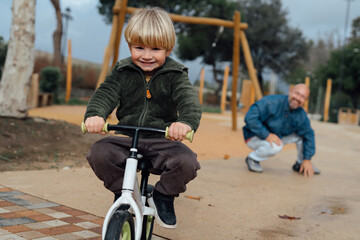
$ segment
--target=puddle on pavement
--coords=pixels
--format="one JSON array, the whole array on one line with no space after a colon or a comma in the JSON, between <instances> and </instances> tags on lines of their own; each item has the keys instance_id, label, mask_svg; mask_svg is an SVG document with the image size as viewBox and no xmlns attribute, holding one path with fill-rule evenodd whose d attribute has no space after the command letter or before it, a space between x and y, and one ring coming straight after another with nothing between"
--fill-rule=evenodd
<instances>
[{"instance_id":1,"label":"puddle on pavement","mask_svg":"<svg viewBox=\"0 0 360 240\"><path fill-rule=\"evenodd\" d=\"M347 212L347 208L346 208L342 206L323 206L320 211L319 215L324 214L337 215L342 214L346 214Z\"/></svg>"},{"instance_id":2,"label":"puddle on pavement","mask_svg":"<svg viewBox=\"0 0 360 240\"><path fill-rule=\"evenodd\" d=\"M295 237L295 235L296 234L292 233L292 229L287 229L279 227L276 229L259 229L259 234L262 240L263 239L271 240L274 239L280 239L278 238L284 239L284 238L286 239Z\"/></svg>"}]
</instances>

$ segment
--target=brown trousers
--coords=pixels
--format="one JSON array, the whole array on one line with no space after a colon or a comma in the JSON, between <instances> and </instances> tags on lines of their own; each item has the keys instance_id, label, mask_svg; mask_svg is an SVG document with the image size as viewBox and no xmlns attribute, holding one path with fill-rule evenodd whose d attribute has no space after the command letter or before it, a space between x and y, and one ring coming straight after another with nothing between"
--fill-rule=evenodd
<instances>
[{"instance_id":1,"label":"brown trousers","mask_svg":"<svg viewBox=\"0 0 360 240\"><path fill-rule=\"evenodd\" d=\"M160 180L156 183L155 188L157 191L166 195L176 196L180 193L185 192L186 188L186 184L197 176L197 171L200 167L196 154L189 148L181 142L164 139L140 139L138 145L138 153L143 155L144 159L152 161L154 170L161 172ZM103 181L105 187L116 194L121 193L124 171L126 159L129 155L129 151L131 144L131 138L125 137L112 136L101 139L92 145L86 157L91 167L98 178Z\"/></svg>"}]
</instances>

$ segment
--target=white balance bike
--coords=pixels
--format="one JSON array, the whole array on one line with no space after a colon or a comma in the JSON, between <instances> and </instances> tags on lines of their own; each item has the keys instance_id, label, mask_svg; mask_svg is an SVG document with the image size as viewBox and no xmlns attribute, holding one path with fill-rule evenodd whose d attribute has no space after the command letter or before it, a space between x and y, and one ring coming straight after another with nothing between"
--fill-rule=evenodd
<instances>
[{"instance_id":1,"label":"white balance bike","mask_svg":"<svg viewBox=\"0 0 360 240\"><path fill-rule=\"evenodd\" d=\"M102 239L111 240L109 239L134 240L151 240L155 215L155 207L152 200L153 186L148 184L148 179L150 174L149 170L153 168L151 162L143 159L137 148L140 132L145 132L164 133L166 138L168 135L168 128L164 130L153 128L132 126L114 125L110 125L106 123L103 128L103 132L123 130L132 130L133 132L132 144L129 150L129 156L126 160L126 163L124 176L121 196L112 204L105 217L102 229ZM193 139L194 131L192 131L187 133L186 137L191 143ZM141 171L141 175L140 186L139 184L137 175L137 171ZM81 128L83 133L86 133L86 128L84 123L82 123Z\"/></svg>"}]
</instances>

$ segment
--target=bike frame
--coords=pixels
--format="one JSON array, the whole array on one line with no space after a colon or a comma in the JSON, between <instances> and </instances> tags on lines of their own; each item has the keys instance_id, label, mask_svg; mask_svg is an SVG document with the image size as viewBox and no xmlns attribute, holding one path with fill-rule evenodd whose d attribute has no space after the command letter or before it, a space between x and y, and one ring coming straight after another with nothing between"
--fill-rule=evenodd
<instances>
[{"instance_id":1,"label":"bike frame","mask_svg":"<svg viewBox=\"0 0 360 240\"><path fill-rule=\"evenodd\" d=\"M107 229L111 217L117 209L121 206L129 207L135 215L135 239L140 240L142 233L142 226L144 214L145 215L155 216L155 209L152 207L146 207L146 196L142 196L140 192L139 184L137 174L138 161L139 161L137 145L138 144L139 134L140 131L149 131L165 133L167 131L153 128L137 127L124 126L116 125L106 125L107 131L111 130L130 129L134 129L134 134L130 151L130 156L126 159L126 163L121 196L114 202L108 211L105 217L102 230L102 238L104 240Z\"/></svg>"},{"instance_id":2,"label":"bike frame","mask_svg":"<svg viewBox=\"0 0 360 240\"><path fill-rule=\"evenodd\" d=\"M143 219L145 215L155 216L155 207L150 196L149 206L151 207L146 206L146 198L147 200L146 191L149 173L147 171L146 176L142 175L141 182L141 187L139 184L137 174L139 159L141 158L137 148L140 131L142 132L146 131L151 132L164 133L165 137L169 137L169 129L168 127L164 130L154 128L133 126L111 125L107 122L103 128L103 132L107 132L111 130L132 130L134 133L130 150L130 154L126 161L125 171L124 176L121 196L112 204L105 217L102 229L102 239L104 240L110 220L115 211L123 205L125 211L126 210L132 211L135 215L135 239L140 240L142 235ZM186 134L186 139L192 142L194 134L193 130ZM84 134L87 132L86 127L84 122L82 122L81 129ZM140 194L140 189L143 191Z\"/></svg>"}]
</instances>

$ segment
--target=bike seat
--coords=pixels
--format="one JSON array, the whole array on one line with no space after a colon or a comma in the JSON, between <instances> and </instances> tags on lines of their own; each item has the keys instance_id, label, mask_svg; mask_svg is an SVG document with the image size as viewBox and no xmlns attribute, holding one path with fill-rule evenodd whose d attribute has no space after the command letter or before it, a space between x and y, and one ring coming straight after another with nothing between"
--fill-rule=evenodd
<instances>
[{"instance_id":1,"label":"bike seat","mask_svg":"<svg viewBox=\"0 0 360 240\"><path fill-rule=\"evenodd\" d=\"M161 173L161 171L154 169L151 161L149 160L147 160L142 158L138 160L138 164L137 169L142 171L145 170L151 173L156 175L160 175Z\"/></svg>"}]
</instances>

